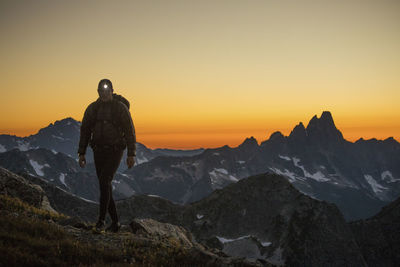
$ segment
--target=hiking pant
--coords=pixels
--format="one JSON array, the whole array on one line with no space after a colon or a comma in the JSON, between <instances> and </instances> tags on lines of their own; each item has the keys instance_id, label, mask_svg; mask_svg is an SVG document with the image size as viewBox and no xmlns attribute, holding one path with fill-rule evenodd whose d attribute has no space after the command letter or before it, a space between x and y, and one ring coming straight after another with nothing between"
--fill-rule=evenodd
<instances>
[{"instance_id":1,"label":"hiking pant","mask_svg":"<svg viewBox=\"0 0 400 267\"><path fill-rule=\"evenodd\" d=\"M99 183L100 193L100 203L99 220L105 220L106 213L107 209L113 222L118 222L118 217L114 200L112 196L112 181L116 172L118 168L123 154L123 150L110 147L108 148L98 148L94 149L94 159L96 170L97 175Z\"/></svg>"}]
</instances>

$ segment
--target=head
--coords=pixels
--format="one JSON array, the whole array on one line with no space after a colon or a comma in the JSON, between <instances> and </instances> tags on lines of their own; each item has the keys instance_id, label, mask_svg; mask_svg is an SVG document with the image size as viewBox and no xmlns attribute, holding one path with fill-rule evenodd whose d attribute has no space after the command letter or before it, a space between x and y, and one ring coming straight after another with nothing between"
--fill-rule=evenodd
<instances>
[{"instance_id":1,"label":"head","mask_svg":"<svg viewBox=\"0 0 400 267\"><path fill-rule=\"evenodd\" d=\"M113 88L111 81L107 79L103 79L99 82L98 87L98 93L101 100L101 101L106 102L110 101L112 100Z\"/></svg>"}]
</instances>

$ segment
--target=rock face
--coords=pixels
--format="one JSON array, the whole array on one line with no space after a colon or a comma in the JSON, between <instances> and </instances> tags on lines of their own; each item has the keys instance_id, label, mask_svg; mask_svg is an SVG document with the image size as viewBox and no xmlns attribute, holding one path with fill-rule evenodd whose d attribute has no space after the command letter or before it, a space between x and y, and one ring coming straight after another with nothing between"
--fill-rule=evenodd
<instances>
[{"instance_id":1,"label":"rock face","mask_svg":"<svg viewBox=\"0 0 400 267\"><path fill-rule=\"evenodd\" d=\"M37 208L41 208L46 210L56 212L51 206L47 197L43 189L39 186L35 184L30 183L23 178L1 167L0 168L0 194L2 194L21 199L23 201Z\"/></svg>"},{"instance_id":2,"label":"rock face","mask_svg":"<svg viewBox=\"0 0 400 267\"><path fill-rule=\"evenodd\" d=\"M398 199L382 209L382 211L375 216L366 220L362 220L350 223L351 228L361 249L368 266L400 266L400 197Z\"/></svg>"},{"instance_id":3,"label":"rock face","mask_svg":"<svg viewBox=\"0 0 400 267\"><path fill-rule=\"evenodd\" d=\"M319 201L302 194L291 185L287 180L280 176L272 174L264 174L250 177L228 186L222 190L215 191L207 198L192 205L185 211L184 218L185 222L196 237L201 240L208 240L216 236L223 243L224 251L235 253L239 251L243 257L246 253L242 250L246 248L250 254L245 256L264 258L276 264L281 263L290 266L323 266L329 262L331 266L340 266L349 265L360 266L364 264L363 258L350 230L338 209L334 205ZM253 245L253 249L248 248Z\"/></svg>"},{"instance_id":4,"label":"rock face","mask_svg":"<svg viewBox=\"0 0 400 267\"><path fill-rule=\"evenodd\" d=\"M182 206L171 203L164 199L158 197L138 196L118 202L117 206L122 220L126 221L133 216L137 218L153 218L159 221L183 226L191 232L196 240L200 241L208 246L220 249L229 255L244 257L254 260L263 259L273 264L293 266L321 266L329 263L329 266L362 266L366 264L351 231L340 212L334 205L313 199L301 193L283 177L275 174L262 174L243 179L220 190L216 190L208 197L190 205Z\"/></svg>"},{"instance_id":5,"label":"rock face","mask_svg":"<svg viewBox=\"0 0 400 267\"><path fill-rule=\"evenodd\" d=\"M51 205L56 211L69 216L76 216L85 221L89 222L93 222L97 219L98 213L98 204L92 201L85 200L62 189L48 182L44 179L26 174L23 174L23 178L28 181L37 185L43 190Z\"/></svg>"},{"instance_id":6,"label":"rock face","mask_svg":"<svg viewBox=\"0 0 400 267\"><path fill-rule=\"evenodd\" d=\"M154 235L159 235L167 238L171 237L179 241L181 245L187 248L192 248L193 246L191 234L182 227L166 223L161 223L152 219L134 219L130 224L131 229L134 234L140 232L145 234Z\"/></svg>"}]
</instances>

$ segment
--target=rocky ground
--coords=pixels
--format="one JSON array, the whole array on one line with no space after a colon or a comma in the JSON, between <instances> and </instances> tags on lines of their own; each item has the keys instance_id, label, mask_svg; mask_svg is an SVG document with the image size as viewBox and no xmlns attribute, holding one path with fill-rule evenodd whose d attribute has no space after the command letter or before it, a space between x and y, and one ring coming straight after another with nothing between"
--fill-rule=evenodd
<instances>
[{"instance_id":1,"label":"rocky ground","mask_svg":"<svg viewBox=\"0 0 400 267\"><path fill-rule=\"evenodd\" d=\"M244 259L229 257L217 249L210 249L194 241L190 233L181 227L148 219L135 219L128 225L123 225L119 233L112 233L96 234L91 230L94 225L90 225L75 217L69 217L56 211L50 206L42 188L29 182L23 178L4 169L0 169L0 222L2 226L0 230L0 266L69 266L74 265L89 266L123 266L127 265L142 266L273 266L263 262L250 262Z\"/></svg>"}]
</instances>

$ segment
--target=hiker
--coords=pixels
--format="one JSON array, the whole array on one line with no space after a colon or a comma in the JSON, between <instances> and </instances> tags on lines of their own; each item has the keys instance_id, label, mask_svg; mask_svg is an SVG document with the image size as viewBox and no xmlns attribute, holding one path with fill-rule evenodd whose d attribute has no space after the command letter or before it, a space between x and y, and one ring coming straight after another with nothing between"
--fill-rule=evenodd
<instances>
[{"instance_id":1,"label":"hiker","mask_svg":"<svg viewBox=\"0 0 400 267\"><path fill-rule=\"evenodd\" d=\"M107 209L112 220L111 224L105 231L118 232L120 225L114 200L112 196L112 180L119 166L125 147L127 147L127 164L128 168L134 167L134 159L136 152L136 139L134 125L129 110L129 102L121 96L113 93L113 87L111 81L107 79L102 79L98 85L98 90L99 98L88 106L85 112L82 120L79 145L78 153L80 167L85 167L86 163L85 155L88 144L91 146L94 156L94 161L100 189L100 202L99 217L94 229L97 233L104 232L105 224L105 218Z\"/></svg>"}]
</instances>

